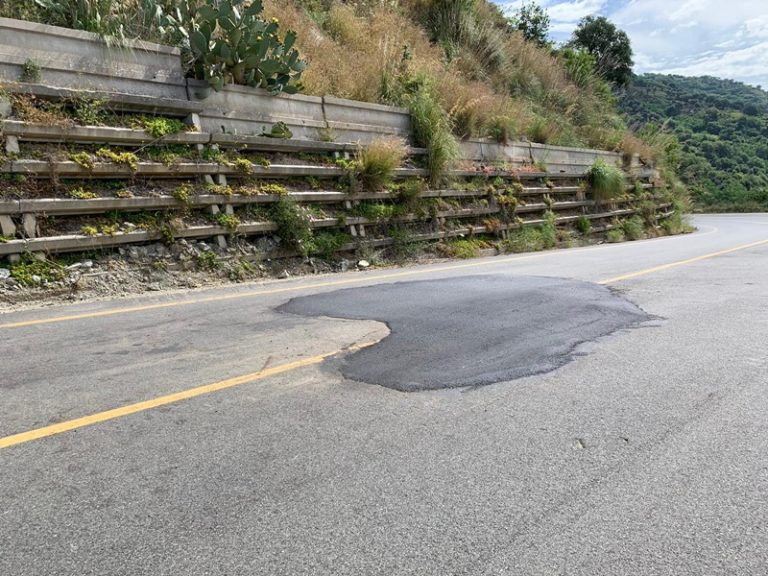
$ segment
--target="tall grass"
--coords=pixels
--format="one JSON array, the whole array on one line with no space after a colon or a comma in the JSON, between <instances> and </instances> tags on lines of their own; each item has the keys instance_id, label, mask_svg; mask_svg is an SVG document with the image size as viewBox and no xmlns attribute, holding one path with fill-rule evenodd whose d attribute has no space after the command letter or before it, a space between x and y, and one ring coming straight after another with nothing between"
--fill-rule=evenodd
<instances>
[{"instance_id":1,"label":"tall grass","mask_svg":"<svg viewBox=\"0 0 768 576\"><path fill-rule=\"evenodd\" d=\"M453 134L451 120L439 103L428 85L423 83L408 99L408 103L411 115L412 133L417 144L427 148L427 167L430 173L430 184L434 186L439 184L459 157L459 146Z\"/></svg>"},{"instance_id":2,"label":"tall grass","mask_svg":"<svg viewBox=\"0 0 768 576\"><path fill-rule=\"evenodd\" d=\"M407 155L407 146L402 139L395 137L388 137L375 140L359 150L356 162L359 176L366 190L371 191L376 191L380 190L393 181L396 169L401 166Z\"/></svg>"},{"instance_id":3,"label":"tall grass","mask_svg":"<svg viewBox=\"0 0 768 576\"><path fill-rule=\"evenodd\" d=\"M624 193L625 187L625 177L623 172L617 167L607 163L599 157L592 165L587 174L587 179L592 193L596 201L602 202L619 197Z\"/></svg>"}]
</instances>

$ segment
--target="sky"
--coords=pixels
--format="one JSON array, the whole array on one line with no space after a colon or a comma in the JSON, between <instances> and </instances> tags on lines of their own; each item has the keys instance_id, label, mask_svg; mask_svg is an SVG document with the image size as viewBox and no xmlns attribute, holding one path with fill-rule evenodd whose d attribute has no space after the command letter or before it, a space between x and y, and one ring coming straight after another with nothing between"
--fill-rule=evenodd
<instances>
[{"instance_id":1,"label":"sky","mask_svg":"<svg viewBox=\"0 0 768 576\"><path fill-rule=\"evenodd\" d=\"M538 4L545 8L551 19L550 36L558 43L567 41L580 18L589 15L605 16L628 34L633 49L636 73L652 72L690 76L706 75L733 79L768 90L768 0L538 0ZM524 0L493 0L510 14L520 7Z\"/></svg>"}]
</instances>

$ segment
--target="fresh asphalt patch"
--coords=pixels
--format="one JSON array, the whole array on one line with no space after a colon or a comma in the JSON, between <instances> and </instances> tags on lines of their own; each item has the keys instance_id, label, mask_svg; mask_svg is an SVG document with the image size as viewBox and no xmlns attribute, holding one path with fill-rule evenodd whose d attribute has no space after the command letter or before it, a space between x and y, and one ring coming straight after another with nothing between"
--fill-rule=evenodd
<instances>
[{"instance_id":1,"label":"fresh asphalt patch","mask_svg":"<svg viewBox=\"0 0 768 576\"><path fill-rule=\"evenodd\" d=\"M415 391L486 385L552 371L569 362L580 345L623 329L638 325L653 318L617 293L604 286L569 279L496 275L484 275L445 279L395 283L348 289L293 299L277 309L281 312L302 315L381 321L389 326L391 334L377 344L340 359L341 373L349 379L405 391Z\"/></svg>"}]
</instances>

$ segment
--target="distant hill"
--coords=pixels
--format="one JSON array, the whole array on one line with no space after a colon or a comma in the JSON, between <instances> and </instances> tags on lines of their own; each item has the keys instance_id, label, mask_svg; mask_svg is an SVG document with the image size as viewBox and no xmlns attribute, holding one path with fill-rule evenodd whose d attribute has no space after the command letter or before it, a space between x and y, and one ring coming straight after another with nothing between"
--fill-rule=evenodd
<instances>
[{"instance_id":1,"label":"distant hill","mask_svg":"<svg viewBox=\"0 0 768 576\"><path fill-rule=\"evenodd\" d=\"M670 130L676 134L682 146L682 163L678 174L689 187L698 208L713 211L768 211L768 92L738 82L710 77L687 77L651 74L635 77L632 85L618 104L632 127L639 130L647 123L662 124L666 122Z\"/></svg>"}]
</instances>

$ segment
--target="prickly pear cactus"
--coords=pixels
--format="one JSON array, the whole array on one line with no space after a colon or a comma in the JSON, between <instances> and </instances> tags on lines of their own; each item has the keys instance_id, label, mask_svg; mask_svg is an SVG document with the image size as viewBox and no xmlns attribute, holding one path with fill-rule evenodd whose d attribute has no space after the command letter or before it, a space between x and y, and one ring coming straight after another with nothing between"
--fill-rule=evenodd
<instances>
[{"instance_id":1,"label":"prickly pear cactus","mask_svg":"<svg viewBox=\"0 0 768 576\"><path fill-rule=\"evenodd\" d=\"M294 46L296 34L290 30L280 40L278 20L267 21L261 18L263 8L261 0L183 0L176 5L175 14L168 17L169 25L174 28L183 48L190 71L196 78L207 80L212 89L218 91L230 83L264 88L275 94L282 92L295 93L301 89L300 77L306 66Z\"/></svg>"}]
</instances>

